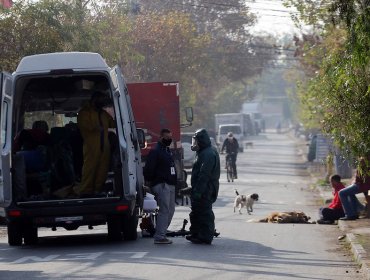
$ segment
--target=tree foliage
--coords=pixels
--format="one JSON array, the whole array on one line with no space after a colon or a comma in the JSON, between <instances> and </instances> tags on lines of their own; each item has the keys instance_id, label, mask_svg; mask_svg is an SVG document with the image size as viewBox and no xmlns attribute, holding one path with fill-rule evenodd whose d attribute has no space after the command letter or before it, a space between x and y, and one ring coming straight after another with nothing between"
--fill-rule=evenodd
<instances>
[{"instance_id":1,"label":"tree foliage","mask_svg":"<svg viewBox=\"0 0 370 280\"><path fill-rule=\"evenodd\" d=\"M0 70L14 71L22 56L33 54L64 51L91 51L101 53L110 65L119 64L123 69L127 82L168 81L180 81L181 101L183 106L193 106L195 111L195 126L213 127L213 115L222 103L229 104L229 111L238 111L243 100L247 99L247 91L242 89L247 85L247 80L259 74L273 55L272 50L263 46L269 46L271 42L265 38L254 37L249 34L248 28L254 24L255 18L243 1L233 0L228 2L217 0L210 2L188 1L138 0L134 1L116 0L43 0L38 1L18 0L11 9L0 10ZM225 102L224 98L233 100Z\"/></svg>"},{"instance_id":2,"label":"tree foliage","mask_svg":"<svg viewBox=\"0 0 370 280\"><path fill-rule=\"evenodd\" d=\"M310 78L306 80L300 92L301 100L304 106L307 119L315 121L317 125L321 127L324 132L332 137L339 147L355 156L362 156L370 152L370 43L370 1L366 0L335 0L326 6L325 18L331 18L322 28L319 34L314 34L321 39L314 42L309 40L301 41L300 52L301 60Z\"/></svg>"}]
</instances>

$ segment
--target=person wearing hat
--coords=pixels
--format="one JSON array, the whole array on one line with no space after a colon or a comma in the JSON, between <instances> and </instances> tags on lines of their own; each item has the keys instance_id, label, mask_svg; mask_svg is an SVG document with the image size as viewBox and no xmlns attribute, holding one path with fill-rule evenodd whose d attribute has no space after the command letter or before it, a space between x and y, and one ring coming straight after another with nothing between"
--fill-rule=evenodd
<instances>
[{"instance_id":1,"label":"person wearing hat","mask_svg":"<svg viewBox=\"0 0 370 280\"><path fill-rule=\"evenodd\" d=\"M193 136L192 150L196 152L196 159L192 168L191 185L191 189L189 188L191 195L191 213L189 214L191 226L190 227L190 235L186 236L186 239L195 244L211 244L215 233L215 217L212 209L212 205L216 200L218 196L220 172L220 160L219 155L216 149L212 147L210 137L205 129L198 129Z\"/></svg>"},{"instance_id":2,"label":"person wearing hat","mask_svg":"<svg viewBox=\"0 0 370 280\"><path fill-rule=\"evenodd\" d=\"M227 161L227 160L230 156L232 163L232 167L234 171L234 179L237 179L237 173L236 164L237 156L239 149L239 145L237 139L234 137L232 132L228 132L228 136L223 143L221 150L221 153L223 153L225 149L226 151L226 163Z\"/></svg>"},{"instance_id":3,"label":"person wearing hat","mask_svg":"<svg viewBox=\"0 0 370 280\"><path fill-rule=\"evenodd\" d=\"M113 102L109 96L99 91L95 91L92 95L89 103L80 110L77 118L77 122L83 141L83 162L81 184L75 188L75 192L81 196L90 196L99 194L102 190L108 174L110 161L110 147L108 137L108 129L116 126L113 118L109 112L111 112L113 107Z\"/></svg>"}]
</instances>

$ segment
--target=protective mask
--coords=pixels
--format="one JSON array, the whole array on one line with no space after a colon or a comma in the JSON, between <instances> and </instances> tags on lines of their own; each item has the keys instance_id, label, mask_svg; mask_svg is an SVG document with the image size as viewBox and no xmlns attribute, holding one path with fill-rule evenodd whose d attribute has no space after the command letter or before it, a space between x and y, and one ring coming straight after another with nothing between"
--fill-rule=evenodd
<instances>
[{"instance_id":1,"label":"protective mask","mask_svg":"<svg viewBox=\"0 0 370 280\"><path fill-rule=\"evenodd\" d=\"M170 138L168 139L162 139L162 143L167 147L171 145L172 141L172 139Z\"/></svg>"},{"instance_id":2,"label":"protective mask","mask_svg":"<svg viewBox=\"0 0 370 280\"><path fill-rule=\"evenodd\" d=\"M193 151L199 151L200 148L199 147L197 140L194 138L192 138L192 142L191 149Z\"/></svg>"}]
</instances>

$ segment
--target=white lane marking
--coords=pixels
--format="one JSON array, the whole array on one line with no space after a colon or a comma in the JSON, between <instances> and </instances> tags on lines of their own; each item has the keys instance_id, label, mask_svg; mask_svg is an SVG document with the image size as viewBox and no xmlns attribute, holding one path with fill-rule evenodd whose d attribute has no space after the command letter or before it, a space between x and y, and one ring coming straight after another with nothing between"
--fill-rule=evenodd
<instances>
[{"instance_id":1,"label":"white lane marking","mask_svg":"<svg viewBox=\"0 0 370 280\"><path fill-rule=\"evenodd\" d=\"M43 258L42 258L35 256L31 256L23 257L19 259L12 262L10 263L14 264L18 264L31 261L38 262L48 262L53 260L60 256L61 255L50 255Z\"/></svg>"},{"instance_id":2,"label":"white lane marking","mask_svg":"<svg viewBox=\"0 0 370 280\"><path fill-rule=\"evenodd\" d=\"M105 253L103 252L95 252L91 253L81 253L71 254L67 254L65 258L58 258L58 260L69 260L67 261L74 260L95 260L99 257ZM71 257L68 257L69 256Z\"/></svg>"},{"instance_id":3,"label":"white lane marking","mask_svg":"<svg viewBox=\"0 0 370 280\"><path fill-rule=\"evenodd\" d=\"M144 256L148 254L148 252L127 252L127 251L125 252L115 251L110 253L117 254L133 254L129 257L132 258L136 259L146 257Z\"/></svg>"},{"instance_id":4,"label":"white lane marking","mask_svg":"<svg viewBox=\"0 0 370 280\"><path fill-rule=\"evenodd\" d=\"M91 253L85 253L67 254L63 256L59 255L50 255L45 257L31 256L26 256L18 259L10 263L14 264L17 264L33 262L47 262L55 260L64 261L88 260L91 261L91 260L95 260L104 254L108 254L105 252L93 252ZM129 258L136 259L144 258L148 253L149 252L124 252L117 251L113 252L109 252L109 253L118 254L122 254L129 255Z\"/></svg>"}]
</instances>

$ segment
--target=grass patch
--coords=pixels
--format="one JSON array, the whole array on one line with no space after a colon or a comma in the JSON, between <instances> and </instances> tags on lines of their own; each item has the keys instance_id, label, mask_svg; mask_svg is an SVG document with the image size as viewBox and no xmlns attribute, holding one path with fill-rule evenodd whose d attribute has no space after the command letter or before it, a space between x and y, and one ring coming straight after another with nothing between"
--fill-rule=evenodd
<instances>
[{"instance_id":1,"label":"grass patch","mask_svg":"<svg viewBox=\"0 0 370 280\"><path fill-rule=\"evenodd\" d=\"M325 180L327 179L318 179L316 183L318 185L322 187L329 186L329 183Z\"/></svg>"}]
</instances>

